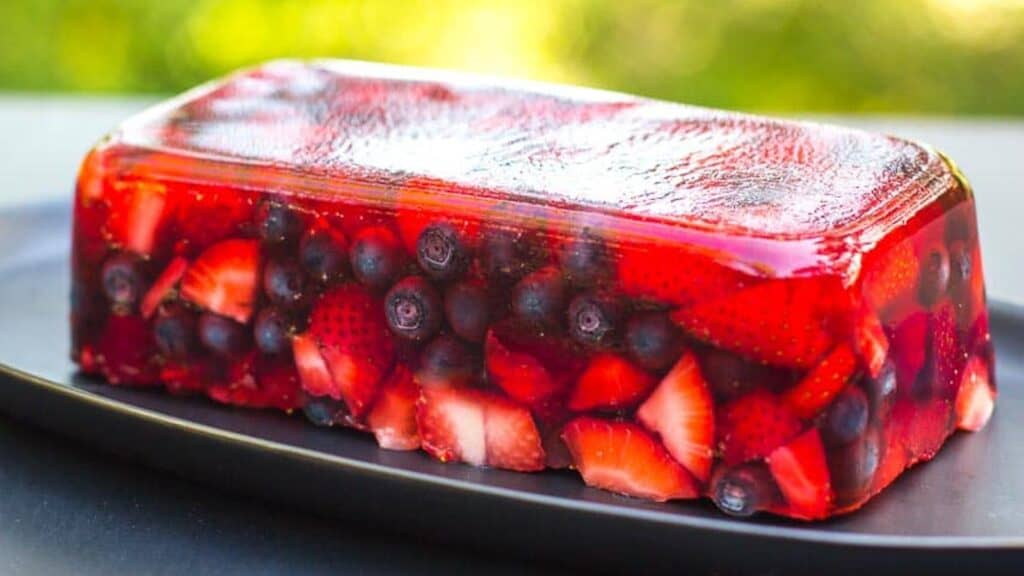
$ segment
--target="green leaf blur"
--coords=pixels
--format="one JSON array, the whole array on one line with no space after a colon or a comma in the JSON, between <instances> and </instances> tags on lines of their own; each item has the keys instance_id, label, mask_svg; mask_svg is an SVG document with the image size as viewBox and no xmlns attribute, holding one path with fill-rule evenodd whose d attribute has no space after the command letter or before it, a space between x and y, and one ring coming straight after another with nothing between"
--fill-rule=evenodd
<instances>
[{"instance_id":1,"label":"green leaf blur","mask_svg":"<svg viewBox=\"0 0 1024 576\"><path fill-rule=\"evenodd\" d=\"M667 99L727 108L769 111L1024 115L1024 0L482 0L151 0L5 0L0 3L0 90L173 93L238 67L272 58L329 56L444 67L603 87Z\"/></svg>"}]
</instances>

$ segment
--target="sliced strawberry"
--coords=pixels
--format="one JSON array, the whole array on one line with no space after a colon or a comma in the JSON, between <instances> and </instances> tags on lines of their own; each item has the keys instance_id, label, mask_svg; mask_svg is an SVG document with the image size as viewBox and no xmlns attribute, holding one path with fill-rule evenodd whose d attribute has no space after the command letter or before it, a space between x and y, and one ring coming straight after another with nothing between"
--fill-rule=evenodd
<instances>
[{"instance_id":1,"label":"sliced strawberry","mask_svg":"<svg viewBox=\"0 0 1024 576\"><path fill-rule=\"evenodd\" d=\"M443 222L452 226L462 239L471 245L478 242L480 222L478 215L479 208L472 205L464 205L460 197L447 197L437 194L436 190L440 187L448 189L450 185L429 181L417 180L409 183L397 193L397 223L400 235L404 245L410 254L416 254L419 236L427 226L434 223Z\"/></svg>"},{"instance_id":2,"label":"sliced strawberry","mask_svg":"<svg viewBox=\"0 0 1024 576\"><path fill-rule=\"evenodd\" d=\"M420 441L416 418L416 404L420 392L413 380L413 374L406 366L399 364L394 367L382 385L374 404L367 416L367 424L374 434L380 447L393 450L414 450L420 448Z\"/></svg>"},{"instance_id":3,"label":"sliced strawberry","mask_svg":"<svg viewBox=\"0 0 1024 576\"><path fill-rule=\"evenodd\" d=\"M209 248L200 255L188 269L181 283L181 296L204 309L233 319L244 324L251 318L255 301L258 295L258 281L260 265L260 247L258 241L234 239L224 241Z\"/></svg>"},{"instance_id":4,"label":"sliced strawberry","mask_svg":"<svg viewBox=\"0 0 1024 576\"><path fill-rule=\"evenodd\" d=\"M967 363L956 399L955 408L958 428L962 430L973 431L979 430L985 426L993 412L996 393L990 384L989 371L984 361L980 357L974 356Z\"/></svg>"},{"instance_id":5,"label":"sliced strawberry","mask_svg":"<svg viewBox=\"0 0 1024 576\"><path fill-rule=\"evenodd\" d=\"M158 369L153 360L156 355L151 330L147 324L141 317L132 315L110 315L95 345L93 361L109 383L116 385L151 385L157 383ZM90 362L84 362L88 369L93 369Z\"/></svg>"},{"instance_id":6,"label":"sliced strawberry","mask_svg":"<svg viewBox=\"0 0 1024 576\"><path fill-rule=\"evenodd\" d=\"M844 387L857 370L857 357L848 345L840 345L827 356L798 383L783 394L782 399L791 412L801 418L811 418L831 403L834 398Z\"/></svg>"},{"instance_id":7,"label":"sliced strawberry","mask_svg":"<svg viewBox=\"0 0 1024 576\"><path fill-rule=\"evenodd\" d=\"M860 316L856 325L854 338L857 350L863 359L868 372L872 377L876 377L880 374L888 355L890 343L884 329L877 315L871 312L864 312Z\"/></svg>"},{"instance_id":8,"label":"sliced strawberry","mask_svg":"<svg viewBox=\"0 0 1024 576\"><path fill-rule=\"evenodd\" d=\"M706 481L710 474L715 436L713 400L708 386L702 375L695 355L687 352L665 376L651 395L637 410L637 419L650 430L657 432L670 454L701 482Z\"/></svg>"},{"instance_id":9,"label":"sliced strawberry","mask_svg":"<svg viewBox=\"0 0 1024 576\"><path fill-rule=\"evenodd\" d=\"M652 437L643 428L631 423L609 421L583 416L573 420L564 428L563 438L573 458L574 466L580 473L587 485L626 495L658 501L695 498L699 493L695 483L683 467Z\"/></svg>"},{"instance_id":10,"label":"sliced strawberry","mask_svg":"<svg viewBox=\"0 0 1024 576\"><path fill-rule=\"evenodd\" d=\"M293 355L298 373L304 390L314 396L328 396L335 387L326 363L320 352L319 344L313 336L305 334L294 335L292 342Z\"/></svg>"},{"instance_id":11,"label":"sliced strawberry","mask_svg":"<svg viewBox=\"0 0 1024 576\"><path fill-rule=\"evenodd\" d=\"M201 250L215 243L236 235L253 220L255 202L252 196L238 191L221 187L190 187L186 193L190 196L187 202L181 202L175 214L175 224L178 237L187 242L190 253Z\"/></svg>"},{"instance_id":12,"label":"sliced strawberry","mask_svg":"<svg viewBox=\"0 0 1024 576\"><path fill-rule=\"evenodd\" d=\"M939 393L941 398L951 400L956 397L956 392L960 385L963 370L968 353L966 346L958 327L956 308L952 302L946 302L938 307L933 313L931 324L932 354L935 364L934 382L932 382L933 390Z\"/></svg>"},{"instance_id":13,"label":"sliced strawberry","mask_svg":"<svg viewBox=\"0 0 1024 576\"><path fill-rule=\"evenodd\" d=\"M528 410L508 400L495 396L488 396L485 411L485 439L488 465L497 468L521 471L537 471L545 468L545 452L538 429Z\"/></svg>"},{"instance_id":14,"label":"sliced strawberry","mask_svg":"<svg viewBox=\"0 0 1024 576\"><path fill-rule=\"evenodd\" d=\"M531 405L541 402L564 391L582 368L582 362L574 347L551 335L539 336L507 322L496 326L488 331L484 345L485 365L490 382L505 391L514 400Z\"/></svg>"},{"instance_id":15,"label":"sliced strawberry","mask_svg":"<svg viewBox=\"0 0 1024 576\"><path fill-rule=\"evenodd\" d=\"M767 459L770 470L779 488L789 505L789 512L796 517L806 519L818 519L826 517L833 499L830 483L830 476L823 444L817 429L811 429L785 445L771 452Z\"/></svg>"},{"instance_id":16,"label":"sliced strawberry","mask_svg":"<svg viewBox=\"0 0 1024 576\"><path fill-rule=\"evenodd\" d=\"M723 460L730 465L736 464L766 456L773 450L789 441L803 429L800 419L794 414L773 394L763 389L757 389L723 406L716 419L716 429Z\"/></svg>"},{"instance_id":17,"label":"sliced strawberry","mask_svg":"<svg viewBox=\"0 0 1024 576\"><path fill-rule=\"evenodd\" d=\"M617 273L622 292L631 297L645 299L686 307L707 299L731 293L744 286L747 277L717 262L713 256L693 252L679 245L647 244L641 246L630 246L619 252Z\"/></svg>"},{"instance_id":18,"label":"sliced strawberry","mask_svg":"<svg viewBox=\"0 0 1024 576\"><path fill-rule=\"evenodd\" d=\"M593 357L581 375L569 399L569 408L574 411L584 411L594 409L615 409L631 406L640 401L646 392L654 386L655 380L651 375L621 356L610 352L601 352Z\"/></svg>"},{"instance_id":19,"label":"sliced strawberry","mask_svg":"<svg viewBox=\"0 0 1024 576\"><path fill-rule=\"evenodd\" d=\"M832 346L833 338L828 329L829 321L835 318L837 303L842 291L839 281L830 277L821 279L767 280L735 293L699 303L693 306L678 309L672 313L672 319L693 337L752 359L773 365L807 369L816 365ZM663 264L663 268L676 268L675 262L670 267Z\"/></svg>"},{"instance_id":20,"label":"sliced strawberry","mask_svg":"<svg viewBox=\"0 0 1024 576\"><path fill-rule=\"evenodd\" d=\"M348 283L325 293L315 305L307 334L317 343L331 376L332 385L326 394L337 400L344 400L353 416L358 418L366 412L374 398L379 384L390 369L394 358L394 346L387 327L382 302L373 296L364 288L354 283Z\"/></svg>"},{"instance_id":21,"label":"sliced strawberry","mask_svg":"<svg viewBox=\"0 0 1024 576\"><path fill-rule=\"evenodd\" d=\"M882 310L897 302L912 298L916 291L921 265L913 244L909 239L904 239L890 248L881 247L871 253L865 261L862 284L865 301L873 310Z\"/></svg>"},{"instance_id":22,"label":"sliced strawberry","mask_svg":"<svg viewBox=\"0 0 1024 576\"><path fill-rule=\"evenodd\" d=\"M167 266L154 282L143 298L140 306L140 310L144 318L150 318L162 302L171 295L188 268L189 264L185 258L175 257Z\"/></svg>"},{"instance_id":23,"label":"sliced strawberry","mask_svg":"<svg viewBox=\"0 0 1024 576\"><path fill-rule=\"evenodd\" d=\"M918 311L908 316L896 326L891 339L892 355L895 362L898 386L906 391L911 389L926 360L928 346L929 328L928 314L922 311Z\"/></svg>"},{"instance_id":24,"label":"sliced strawberry","mask_svg":"<svg viewBox=\"0 0 1024 576\"><path fill-rule=\"evenodd\" d=\"M111 240L125 249L144 255L150 255L155 247L157 236L166 216L168 200L164 185L151 182L132 182L118 187L111 196L110 201L111 208L107 228Z\"/></svg>"}]
</instances>

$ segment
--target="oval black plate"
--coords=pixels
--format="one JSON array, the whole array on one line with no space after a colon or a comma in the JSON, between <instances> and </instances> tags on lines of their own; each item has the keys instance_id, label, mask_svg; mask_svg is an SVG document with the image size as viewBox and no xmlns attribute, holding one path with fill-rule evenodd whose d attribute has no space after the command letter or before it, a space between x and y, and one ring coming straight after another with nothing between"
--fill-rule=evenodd
<instances>
[{"instance_id":1,"label":"oval black plate","mask_svg":"<svg viewBox=\"0 0 1024 576\"><path fill-rule=\"evenodd\" d=\"M961 572L967 565L983 574L994 570L1012 572L1024 565L1024 427L1019 422L1024 410L1024 311L1001 303L992 307L1001 394L997 415L982 433L955 436L934 462L915 468L858 513L817 524L799 524L768 517L741 522L723 517L707 503L652 504L586 488L572 472L519 474L436 463L422 454L380 451L369 436L345 430L315 429L301 420L274 413L226 408L201 399L179 399L150 391L112 388L77 375L67 353L68 236L69 216L65 208L49 205L0 213L0 409L16 416L176 472L268 498L282 499L361 524L385 527L416 538L428 538L593 567L626 569L791 571L825 573L904 566L915 571Z\"/></svg>"}]
</instances>

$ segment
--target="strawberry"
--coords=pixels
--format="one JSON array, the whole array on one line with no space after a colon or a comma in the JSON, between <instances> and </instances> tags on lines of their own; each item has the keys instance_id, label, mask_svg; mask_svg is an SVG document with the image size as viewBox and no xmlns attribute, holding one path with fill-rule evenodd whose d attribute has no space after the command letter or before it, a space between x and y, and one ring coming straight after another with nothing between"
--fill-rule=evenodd
<instances>
[{"instance_id":1,"label":"strawberry","mask_svg":"<svg viewBox=\"0 0 1024 576\"><path fill-rule=\"evenodd\" d=\"M181 297L204 309L233 319L245 325L251 318L255 301L258 296L258 283L260 264L260 247L258 241L233 239L221 242L207 249L194 261L185 274L181 283Z\"/></svg>"},{"instance_id":2,"label":"strawberry","mask_svg":"<svg viewBox=\"0 0 1024 576\"><path fill-rule=\"evenodd\" d=\"M675 310L670 317L695 338L754 360L777 366L809 369L815 365L832 346L833 340L826 325L835 317L837 299L842 290L839 281L833 278L820 279L766 280L738 292ZM663 268L676 268L676 263Z\"/></svg>"},{"instance_id":3,"label":"strawberry","mask_svg":"<svg viewBox=\"0 0 1024 576\"><path fill-rule=\"evenodd\" d=\"M171 295L188 268L189 264L185 258L175 257L154 282L143 298L140 306L140 310L144 318L150 318L162 302Z\"/></svg>"},{"instance_id":4,"label":"strawberry","mask_svg":"<svg viewBox=\"0 0 1024 576\"><path fill-rule=\"evenodd\" d=\"M187 202L181 202L174 215L177 237L188 243L189 253L194 253L225 239L236 235L247 225L252 222L254 211L254 199L248 194L227 188L203 186L205 187L190 187L187 193L189 197Z\"/></svg>"},{"instance_id":5,"label":"strawberry","mask_svg":"<svg viewBox=\"0 0 1024 576\"><path fill-rule=\"evenodd\" d=\"M420 448L420 441L416 418L416 403L419 396L419 388L414 384L412 372L406 367L399 364L394 367L382 385L374 404L367 416L367 424L374 434L380 447L393 450L414 450Z\"/></svg>"},{"instance_id":6,"label":"strawberry","mask_svg":"<svg viewBox=\"0 0 1024 576\"><path fill-rule=\"evenodd\" d=\"M957 421L957 427L962 430L977 431L984 427L993 412L996 393L992 387L990 381L988 368L980 357L973 356L968 362L964 372L955 402L955 410Z\"/></svg>"},{"instance_id":7,"label":"strawberry","mask_svg":"<svg viewBox=\"0 0 1024 576\"><path fill-rule=\"evenodd\" d=\"M460 237L472 243L479 238L480 219L474 215L478 213L479 207L463 205L466 201L459 196L448 197L437 193L437 189L450 189L450 185L424 180L414 180L401 189L397 195L397 225L401 239L409 254L417 254L417 245L420 235L428 225L440 222L449 224Z\"/></svg>"},{"instance_id":8,"label":"strawberry","mask_svg":"<svg viewBox=\"0 0 1024 576\"><path fill-rule=\"evenodd\" d=\"M647 391L654 387L655 381L651 375L615 353L605 352L594 355L578 380L569 400L568 407L574 411L584 411L594 409L617 409L630 406L639 401Z\"/></svg>"},{"instance_id":9,"label":"strawberry","mask_svg":"<svg viewBox=\"0 0 1024 576\"><path fill-rule=\"evenodd\" d=\"M909 239L905 239L888 248L880 247L873 251L866 259L863 270L862 288L866 302L872 310L882 310L897 302L912 298L916 290L921 266L913 244Z\"/></svg>"},{"instance_id":10,"label":"strawberry","mask_svg":"<svg viewBox=\"0 0 1024 576\"><path fill-rule=\"evenodd\" d=\"M574 348L562 340L550 335L539 336L512 323L503 323L492 328L486 335L484 349L485 365L490 382L505 391L512 399L527 404L533 405L559 394L565 390L582 368L582 361Z\"/></svg>"},{"instance_id":11,"label":"strawberry","mask_svg":"<svg viewBox=\"0 0 1024 576\"><path fill-rule=\"evenodd\" d=\"M715 435L713 401L708 385L702 376L696 357L691 353L686 353L665 376L651 395L637 410L637 418L645 427L657 433L670 454L701 482L706 481L710 475Z\"/></svg>"},{"instance_id":12,"label":"strawberry","mask_svg":"<svg viewBox=\"0 0 1024 576\"><path fill-rule=\"evenodd\" d=\"M533 471L544 469L545 454L538 430L528 410L496 395L475 390L450 387L423 388L417 408L417 417L424 450L442 461L460 461L479 466L487 465L499 468L523 471Z\"/></svg>"},{"instance_id":13,"label":"strawberry","mask_svg":"<svg viewBox=\"0 0 1024 576\"><path fill-rule=\"evenodd\" d=\"M109 315L106 324L95 345L93 360L108 382L115 385L155 385L158 372L153 360L156 355L151 330L142 318L132 315ZM88 367L89 363L82 361Z\"/></svg>"},{"instance_id":14,"label":"strawberry","mask_svg":"<svg viewBox=\"0 0 1024 576\"><path fill-rule=\"evenodd\" d=\"M110 214L107 224L107 230L111 241L127 250L143 255L151 254L156 244L157 236L165 220L168 204L166 189L163 185L152 182L120 183L110 198Z\"/></svg>"},{"instance_id":15,"label":"strawberry","mask_svg":"<svg viewBox=\"0 0 1024 576\"><path fill-rule=\"evenodd\" d=\"M742 287L746 280L745 276L715 261L714 256L692 252L680 245L646 244L642 246L630 246L620 251L617 261L617 273L621 289L627 296L651 300L686 307L710 298L728 294Z\"/></svg>"},{"instance_id":16,"label":"strawberry","mask_svg":"<svg viewBox=\"0 0 1024 576\"><path fill-rule=\"evenodd\" d=\"M860 315L856 324L854 337L856 349L864 360L865 366L870 376L876 377L881 373L888 355L890 344L880 320L876 314L869 312L865 312Z\"/></svg>"},{"instance_id":17,"label":"strawberry","mask_svg":"<svg viewBox=\"0 0 1024 576\"><path fill-rule=\"evenodd\" d=\"M694 498L699 496L699 492L693 480L682 466L650 435L641 427L631 423L609 421L583 416L573 420L564 428L562 436L572 456L574 466L580 473L587 485L630 496L659 501Z\"/></svg>"},{"instance_id":18,"label":"strawberry","mask_svg":"<svg viewBox=\"0 0 1024 576\"><path fill-rule=\"evenodd\" d=\"M830 478L824 447L817 429L811 429L785 445L773 450L767 458L769 469L779 488L789 505L789 511L793 517L811 520L826 517L833 500Z\"/></svg>"},{"instance_id":19,"label":"strawberry","mask_svg":"<svg viewBox=\"0 0 1024 576\"><path fill-rule=\"evenodd\" d=\"M755 390L723 406L716 420L716 429L723 460L728 464L732 465L763 457L779 446L787 442L802 431L802 425L798 417L794 414L773 394L763 389Z\"/></svg>"},{"instance_id":20,"label":"strawberry","mask_svg":"<svg viewBox=\"0 0 1024 576\"><path fill-rule=\"evenodd\" d=\"M891 339L892 356L895 362L898 386L905 390L910 390L913 385L926 361L929 325L928 314L922 311L918 311L909 315L896 326Z\"/></svg>"},{"instance_id":21,"label":"strawberry","mask_svg":"<svg viewBox=\"0 0 1024 576\"><path fill-rule=\"evenodd\" d=\"M840 345L830 353L798 383L783 394L782 399L793 414L801 418L811 418L831 403L834 398L844 387L857 370L857 358L848 345Z\"/></svg>"},{"instance_id":22,"label":"strawberry","mask_svg":"<svg viewBox=\"0 0 1024 576\"><path fill-rule=\"evenodd\" d=\"M956 395L956 391L960 385L963 369L968 353L958 326L956 309L954 303L946 302L938 307L933 313L931 321L932 340L931 345L935 371L933 377L932 387L938 393L941 398L952 400Z\"/></svg>"},{"instance_id":23,"label":"strawberry","mask_svg":"<svg viewBox=\"0 0 1024 576\"><path fill-rule=\"evenodd\" d=\"M314 337L306 334L294 335L292 342L292 346L296 367L304 390L314 396L327 396L334 388L334 384L325 361L320 352L319 345Z\"/></svg>"},{"instance_id":24,"label":"strawberry","mask_svg":"<svg viewBox=\"0 0 1024 576\"><path fill-rule=\"evenodd\" d=\"M331 376L332 384L327 393L332 398L345 401L352 415L357 418L364 414L374 399L378 385L390 369L394 358L394 347L386 324L382 302L373 296L364 288L354 283L347 283L324 294L314 306L307 335L315 341Z\"/></svg>"}]
</instances>

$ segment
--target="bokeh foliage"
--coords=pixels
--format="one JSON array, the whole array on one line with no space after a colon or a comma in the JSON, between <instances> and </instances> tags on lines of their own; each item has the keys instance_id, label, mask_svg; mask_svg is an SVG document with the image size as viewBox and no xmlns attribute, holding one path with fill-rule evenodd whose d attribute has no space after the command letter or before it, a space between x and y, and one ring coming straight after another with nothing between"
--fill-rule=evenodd
<instances>
[{"instance_id":1,"label":"bokeh foliage","mask_svg":"<svg viewBox=\"0 0 1024 576\"><path fill-rule=\"evenodd\" d=\"M1024 0L352 0L1 0L0 5L0 89L36 91L175 92L240 66L279 56L334 56L456 68L604 87L668 99L738 109L784 111L870 111L1024 115Z\"/></svg>"}]
</instances>

